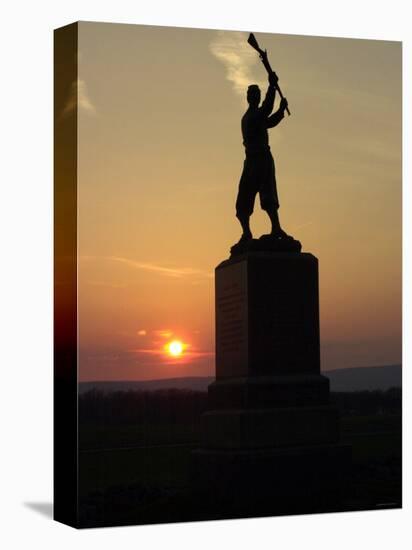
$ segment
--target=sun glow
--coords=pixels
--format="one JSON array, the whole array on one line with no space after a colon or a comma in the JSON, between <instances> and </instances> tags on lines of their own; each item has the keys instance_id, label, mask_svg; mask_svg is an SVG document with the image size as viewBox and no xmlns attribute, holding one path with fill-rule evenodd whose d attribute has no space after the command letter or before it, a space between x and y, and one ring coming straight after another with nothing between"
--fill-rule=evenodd
<instances>
[{"instance_id":1,"label":"sun glow","mask_svg":"<svg viewBox=\"0 0 412 550\"><path fill-rule=\"evenodd\" d=\"M173 340L166 345L166 349L169 354L174 357L178 357L181 356L184 350L184 345L181 341L177 340Z\"/></svg>"}]
</instances>

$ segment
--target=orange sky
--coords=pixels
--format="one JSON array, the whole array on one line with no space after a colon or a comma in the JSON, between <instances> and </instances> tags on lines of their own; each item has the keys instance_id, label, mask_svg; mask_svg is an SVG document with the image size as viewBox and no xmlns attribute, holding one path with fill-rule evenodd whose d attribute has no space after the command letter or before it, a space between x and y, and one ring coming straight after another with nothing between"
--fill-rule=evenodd
<instances>
[{"instance_id":1,"label":"orange sky","mask_svg":"<svg viewBox=\"0 0 412 550\"><path fill-rule=\"evenodd\" d=\"M240 132L240 119L245 109L244 87L253 82L266 83L264 70L252 49L246 43L247 33L89 23L79 24L78 147L79 360L80 380L148 379L164 377L214 375L214 267L228 256L229 248L241 236L233 207L244 155ZM277 171L281 220L286 230L302 241L303 249L316 255L320 263L320 289L322 370L401 362L401 44L393 42L256 34L277 73L293 114L269 134ZM189 345L181 358L171 359L162 347L175 337ZM258 235L269 230L266 218L257 205L251 228Z\"/></svg>"}]
</instances>

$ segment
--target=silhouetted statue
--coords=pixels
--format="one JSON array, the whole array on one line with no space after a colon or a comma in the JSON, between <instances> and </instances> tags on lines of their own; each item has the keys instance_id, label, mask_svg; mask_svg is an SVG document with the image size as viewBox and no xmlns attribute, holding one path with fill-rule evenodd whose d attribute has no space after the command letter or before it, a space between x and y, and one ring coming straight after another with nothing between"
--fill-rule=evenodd
<instances>
[{"instance_id":1,"label":"silhouetted statue","mask_svg":"<svg viewBox=\"0 0 412 550\"><path fill-rule=\"evenodd\" d=\"M238 245L253 239L249 223L250 217L253 212L256 194L259 193L261 206L268 214L272 224L271 237L276 238L284 238L289 236L281 228L278 215L279 202L277 193L274 161L270 150L268 136L268 129L277 126L284 117L284 113L288 105L286 98L281 99L279 109L272 114L277 87L278 77L273 71L269 76L269 86L264 100L260 106L261 93L257 85L248 86L247 99L249 107L243 117L241 125L246 155L243 171L241 176L236 204L236 214L242 226L243 233Z\"/></svg>"},{"instance_id":2,"label":"silhouetted statue","mask_svg":"<svg viewBox=\"0 0 412 550\"><path fill-rule=\"evenodd\" d=\"M269 86L264 100L260 106L261 95L259 87L255 84L248 87L247 94L248 108L242 119L242 132L246 155L236 202L236 215L241 224L243 232L240 241L231 247L231 256L251 251L294 252L301 252L301 243L290 236L281 228L278 215L279 203L277 192L274 161L270 150L268 136L268 129L277 126L284 117L285 111L290 115L287 101L278 84L278 77L272 69L268 60L267 51L260 48L255 36L251 33L247 41L257 52L269 76ZM254 240L250 228L250 217L253 212L255 199L258 193L262 209L267 212L271 221L271 233ZM279 109L272 114L277 91L281 99Z\"/></svg>"}]
</instances>

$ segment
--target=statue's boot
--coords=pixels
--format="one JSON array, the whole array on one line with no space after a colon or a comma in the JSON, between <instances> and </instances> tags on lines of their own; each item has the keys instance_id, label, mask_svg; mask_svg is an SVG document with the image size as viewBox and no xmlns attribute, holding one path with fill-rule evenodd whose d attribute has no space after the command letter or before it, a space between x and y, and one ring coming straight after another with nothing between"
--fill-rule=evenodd
<instances>
[{"instance_id":1,"label":"statue's boot","mask_svg":"<svg viewBox=\"0 0 412 550\"><path fill-rule=\"evenodd\" d=\"M253 238L253 237L252 233L243 233L237 244L243 244L247 242L252 240Z\"/></svg>"}]
</instances>

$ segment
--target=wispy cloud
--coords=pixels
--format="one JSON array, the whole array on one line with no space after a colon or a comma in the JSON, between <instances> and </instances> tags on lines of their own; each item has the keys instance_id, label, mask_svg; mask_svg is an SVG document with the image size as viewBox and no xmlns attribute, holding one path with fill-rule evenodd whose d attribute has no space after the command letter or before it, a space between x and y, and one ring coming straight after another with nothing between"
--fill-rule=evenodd
<instances>
[{"instance_id":1,"label":"wispy cloud","mask_svg":"<svg viewBox=\"0 0 412 550\"><path fill-rule=\"evenodd\" d=\"M215 38L212 41L209 46L211 52L218 60L222 62L226 69L226 79L231 82L235 92L243 97L245 96L245 91L250 84L255 83L261 86L265 85L263 81L256 81L252 74L252 68L258 61L257 53L253 50L247 42L248 33L236 32L218 31Z\"/></svg>"},{"instance_id":2,"label":"wispy cloud","mask_svg":"<svg viewBox=\"0 0 412 550\"><path fill-rule=\"evenodd\" d=\"M170 330L166 329L159 329L161 330L157 330L153 331L155 335L160 337L163 338L170 338L173 334L174 333Z\"/></svg>"},{"instance_id":3,"label":"wispy cloud","mask_svg":"<svg viewBox=\"0 0 412 550\"><path fill-rule=\"evenodd\" d=\"M120 263L122 263L134 268L158 273L170 277L179 278L197 276L208 278L212 277L212 273L201 270L188 267L168 267L157 264L137 261L121 257L111 256L107 259Z\"/></svg>"},{"instance_id":4,"label":"wispy cloud","mask_svg":"<svg viewBox=\"0 0 412 550\"><path fill-rule=\"evenodd\" d=\"M188 267L171 267L149 262L143 262L137 261L127 258L115 256L101 256L83 255L78 258L82 261L108 261L123 264L131 267L132 268L151 272L173 278L202 279L209 279L213 278L213 273L209 271Z\"/></svg>"},{"instance_id":5,"label":"wispy cloud","mask_svg":"<svg viewBox=\"0 0 412 550\"><path fill-rule=\"evenodd\" d=\"M308 222L298 225L294 227L293 228L294 231L297 231L302 229L311 225L313 225L313 221L308 221Z\"/></svg>"},{"instance_id":6,"label":"wispy cloud","mask_svg":"<svg viewBox=\"0 0 412 550\"><path fill-rule=\"evenodd\" d=\"M97 287L104 287L116 289L125 288L126 286L125 284L115 283L102 281L88 280L90 281L86 281L86 284Z\"/></svg>"},{"instance_id":7,"label":"wispy cloud","mask_svg":"<svg viewBox=\"0 0 412 550\"><path fill-rule=\"evenodd\" d=\"M80 109L89 114L94 115L96 114L96 109L94 105L90 100L87 88L85 81L81 79L78 79L72 83L68 99L63 110L62 115L66 116L70 114L75 111L77 106L80 111Z\"/></svg>"}]
</instances>

